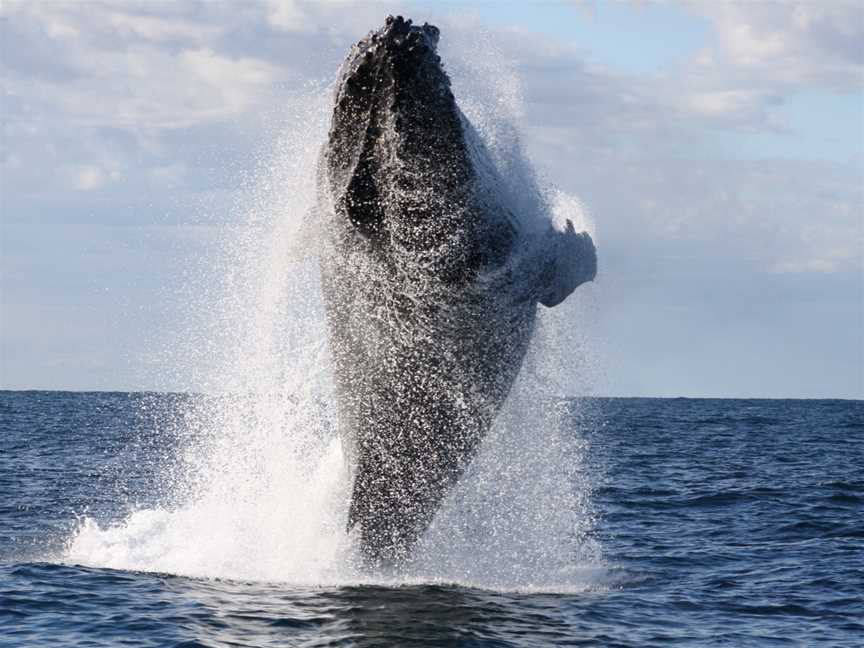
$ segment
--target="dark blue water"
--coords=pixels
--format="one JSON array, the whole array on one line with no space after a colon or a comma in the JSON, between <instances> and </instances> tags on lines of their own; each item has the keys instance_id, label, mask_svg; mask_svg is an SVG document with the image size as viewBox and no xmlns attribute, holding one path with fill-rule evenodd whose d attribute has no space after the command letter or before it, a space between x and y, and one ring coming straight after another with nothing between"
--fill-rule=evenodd
<instances>
[{"instance_id":1,"label":"dark blue water","mask_svg":"<svg viewBox=\"0 0 864 648\"><path fill-rule=\"evenodd\" d=\"M497 592L454 585L349 586L301 587L277 583L245 582L77 566L61 563L65 544L84 514L110 523L142 505L171 507L172 492L164 478L182 442L182 430L172 422L189 398L183 396L33 392L0 392L0 644L7 646L582 646L864 646L864 402L841 401L602 399L572 404L574 432L588 441L587 467L597 477L592 497L599 518L593 533L604 549L605 565L595 587L568 593Z\"/></svg>"}]
</instances>

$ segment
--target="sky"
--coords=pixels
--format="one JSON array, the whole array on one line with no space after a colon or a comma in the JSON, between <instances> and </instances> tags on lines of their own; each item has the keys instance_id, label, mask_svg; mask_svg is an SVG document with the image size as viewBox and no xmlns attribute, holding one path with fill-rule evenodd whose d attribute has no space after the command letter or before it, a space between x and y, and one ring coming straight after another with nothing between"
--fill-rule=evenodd
<instances>
[{"instance_id":1,"label":"sky","mask_svg":"<svg viewBox=\"0 0 864 648\"><path fill-rule=\"evenodd\" d=\"M601 270L595 283L584 289L594 375L585 393L627 396L864 398L864 10L857 0L734 2L467 2L305 3L281 0L254 2L2 1L2 164L0 206L0 388L85 390L198 389L170 365L187 361L166 351L194 325L187 277L215 267L216 241L238 223L237 197L272 140L298 87L330 82L347 48L391 13L481 31L499 55L505 57L521 83L521 136L541 178L580 200L593 223ZM440 46L446 63L449 50L446 29Z\"/></svg>"}]
</instances>

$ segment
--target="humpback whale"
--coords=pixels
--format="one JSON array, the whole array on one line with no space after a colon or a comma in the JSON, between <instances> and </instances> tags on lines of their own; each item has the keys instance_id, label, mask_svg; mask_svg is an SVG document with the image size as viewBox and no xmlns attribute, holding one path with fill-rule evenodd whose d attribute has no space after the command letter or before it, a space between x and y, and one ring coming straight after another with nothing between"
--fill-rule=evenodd
<instances>
[{"instance_id":1,"label":"humpback whale","mask_svg":"<svg viewBox=\"0 0 864 648\"><path fill-rule=\"evenodd\" d=\"M577 232L569 220L564 227L554 228L549 219L528 218L499 190L508 180L495 166L480 137L457 105L437 50L439 29L390 16L383 26L354 45L339 71L328 139L319 157L317 222L321 228L322 249L319 262L330 346L333 360L340 432L352 478L348 530L357 529L363 562L374 567L403 564L433 518L440 503L468 465L514 383L533 330L538 304L553 307L596 274L596 252L589 234ZM547 204L537 186L532 188L537 206Z\"/></svg>"}]
</instances>

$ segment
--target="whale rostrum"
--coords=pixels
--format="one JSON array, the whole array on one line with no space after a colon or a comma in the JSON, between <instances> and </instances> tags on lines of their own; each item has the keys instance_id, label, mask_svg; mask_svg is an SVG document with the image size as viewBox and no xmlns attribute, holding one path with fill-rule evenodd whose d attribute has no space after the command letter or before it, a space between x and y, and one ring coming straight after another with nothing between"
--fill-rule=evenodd
<instances>
[{"instance_id":1,"label":"whale rostrum","mask_svg":"<svg viewBox=\"0 0 864 648\"><path fill-rule=\"evenodd\" d=\"M430 524L440 503L470 462L507 395L520 368L534 325L538 303L551 307L561 302L580 284L595 278L596 252L589 234L576 232L570 220L560 231L548 223L530 228L495 187L505 182L470 123L458 108L436 49L439 29L388 16L386 24L353 46L339 73L328 140L319 159L318 221L322 230L321 277L335 376L340 431L352 478L348 528L358 530L361 553L369 565L394 565L409 560L413 546Z\"/></svg>"}]
</instances>

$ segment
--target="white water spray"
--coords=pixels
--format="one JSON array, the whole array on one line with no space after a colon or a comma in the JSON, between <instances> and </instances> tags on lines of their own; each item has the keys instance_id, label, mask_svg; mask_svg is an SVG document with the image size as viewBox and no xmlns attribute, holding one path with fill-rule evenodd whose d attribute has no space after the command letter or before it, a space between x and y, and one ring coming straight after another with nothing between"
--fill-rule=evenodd
<instances>
[{"instance_id":1,"label":"white water spray","mask_svg":"<svg viewBox=\"0 0 864 648\"><path fill-rule=\"evenodd\" d=\"M228 231L215 274L220 280L217 299L209 300L210 323L192 336L182 357L203 370L193 379L218 397L192 400L181 421L185 443L183 456L169 473L175 505L133 511L125 520L104 527L86 517L68 544L64 561L96 566L212 577L322 585L370 581L359 569L351 536L346 533L348 477L336 431L332 376L315 256L315 164L329 122L330 92L324 89L298 94L286 111L286 127L239 203L244 222ZM584 443L548 386L573 366L559 362L562 317L573 317L573 309L543 312L519 379L474 462L444 503L407 573L375 576L373 580L389 582L452 582L506 589L579 589L597 584L592 575L600 563L599 546L590 538L593 521ZM514 205L527 194L518 186L532 171L524 163L515 128L522 106L516 77L488 52L489 43L451 29L455 53L447 53L456 99L479 133L508 184ZM556 193L553 218L588 225L576 199ZM569 320L566 329L579 329L578 321Z\"/></svg>"}]
</instances>

